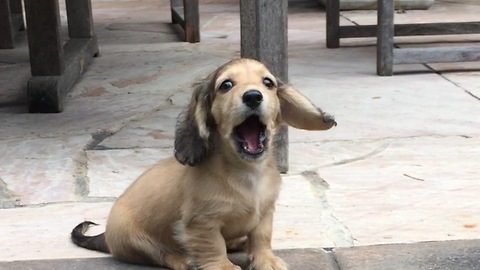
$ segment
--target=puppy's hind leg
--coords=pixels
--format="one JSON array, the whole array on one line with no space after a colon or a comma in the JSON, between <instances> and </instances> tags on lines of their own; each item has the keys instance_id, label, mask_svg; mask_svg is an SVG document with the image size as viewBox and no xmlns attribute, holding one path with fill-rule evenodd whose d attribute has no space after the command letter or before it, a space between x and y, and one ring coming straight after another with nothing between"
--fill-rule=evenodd
<instances>
[{"instance_id":1,"label":"puppy's hind leg","mask_svg":"<svg viewBox=\"0 0 480 270\"><path fill-rule=\"evenodd\" d=\"M125 261L132 263L144 265L154 265L166 267L175 270L187 270L189 267L184 257L179 254L172 253L166 250L158 243L147 234L144 232L139 230L135 231L129 230L107 230L107 240L110 244L112 254L119 259Z\"/></svg>"},{"instance_id":2,"label":"puppy's hind leg","mask_svg":"<svg viewBox=\"0 0 480 270\"><path fill-rule=\"evenodd\" d=\"M182 223L177 225L177 240L182 243L184 247L193 260L193 264L203 270L242 270L239 266L234 265L228 258L227 253L226 243L221 232L220 225L212 222L211 220L199 219L195 219L186 224Z\"/></svg>"},{"instance_id":3,"label":"puppy's hind leg","mask_svg":"<svg viewBox=\"0 0 480 270\"><path fill-rule=\"evenodd\" d=\"M160 266L167 267L174 270L185 270L189 269L189 265L187 263L185 258L179 254L174 254L164 250L160 248L152 242L146 237L139 238L134 244L135 249L139 251L145 255L149 258L152 264Z\"/></svg>"}]
</instances>

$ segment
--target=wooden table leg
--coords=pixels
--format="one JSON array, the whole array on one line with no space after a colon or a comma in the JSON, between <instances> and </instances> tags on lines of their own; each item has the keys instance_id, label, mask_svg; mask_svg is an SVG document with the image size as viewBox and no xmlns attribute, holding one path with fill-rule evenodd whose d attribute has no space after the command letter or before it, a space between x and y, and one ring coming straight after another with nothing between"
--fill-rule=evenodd
<instances>
[{"instance_id":1,"label":"wooden table leg","mask_svg":"<svg viewBox=\"0 0 480 270\"><path fill-rule=\"evenodd\" d=\"M327 48L339 48L340 44L340 0L326 0L326 29L327 33L326 36L326 40Z\"/></svg>"},{"instance_id":2,"label":"wooden table leg","mask_svg":"<svg viewBox=\"0 0 480 270\"><path fill-rule=\"evenodd\" d=\"M31 71L32 77L47 76L61 76L64 72L64 54L60 34L60 21L58 0L45 0L41 1L35 0L25 0L25 6ZM60 104L60 94L54 82L48 81L44 81L39 85L32 87L32 83L30 80L27 89L29 112L46 112L44 108L52 108L53 111L61 111Z\"/></svg>"},{"instance_id":3,"label":"wooden table leg","mask_svg":"<svg viewBox=\"0 0 480 270\"><path fill-rule=\"evenodd\" d=\"M378 0L378 5L377 36L377 74L381 76L393 76L394 40L394 0Z\"/></svg>"},{"instance_id":4,"label":"wooden table leg","mask_svg":"<svg viewBox=\"0 0 480 270\"><path fill-rule=\"evenodd\" d=\"M98 54L98 45L93 29L90 0L66 0L69 25L69 34L71 38L64 46L60 34L60 21L58 0L25 0L25 7L30 58L31 73L33 77L28 81L27 92L28 108L30 112L51 113L61 112L63 108L63 100L66 94L70 91L89 63L94 55Z\"/></svg>"},{"instance_id":5,"label":"wooden table leg","mask_svg":"<svg viewBox=\"0 0 480 270\"><path fill-rule=\"evenodd\" d=\"M14 47L14 37L12 23L10 4L10 0L0 0L0 26L1 24L0 33L0 49L9 49Z\"/></svg>"},{"instance_id":6,"label":"wooden table leg","mask_svg":"<svg viewBox=\"0 0 480 270\"><path fill-rule=\"evenodd\" d=\"M15 31L18 30L22 31L25 30L25 26L23 13L22 0L10 0L10 8L12 15L12 19L13 27Z\"/></svg>"},{"instance_id":7,"label":"wooden table leg","mask_svg":"<svg viewBox=\"0 0 480 270\"><path fill-rule=\"evenodd\" d=\"M170 0L171 10L172 23L178 24L183 28L184 32L184 41L192 43L200 42L200 32L199 9L199 0Z\"/></svg>"},{"instance_id":8,"label":"wooden table leg","mask_svg":"<svg viewBox=\"0 0 480 270\"><path fill-rule=\"evenodd\" d=\"M41 76L62 75L64 70L63 59L64 54L60 34L60 20L58 0L45 0L41 1L35 0L25 0L25 7L27 23L27 30L30 56L31 72L33 76Z\"/></svg>"},{"instance_id":9,"label":"wooden table leg","mask_svg":"<svg viewBox=\"0 0 480 270\"><path fill-rule=\"evenodd\" d=\"M66 0L66 6L68 25L68 32L70 38L89 38L93 37L94 33L91 0Z\"/></svg>"},{"instance_id":10,"label":"wooden table leg","mask_svg":"<svg viewBox=\"0 0 480 270\"><path fill-rule=\"evenodd\" d=\"M288 43L287 28L288 0L242 0L240 4L241 28L241 56L245 58L251 58L256 59L264 63L275 76L279 77L283 81L288 82L288 62L287 47ZM288 128L284 124L280 129L273 141L278 166L280 171L284 173L288 171Z\"/></svg>"},{"instance_id":11,"label":"wooden table leg","mask_svg":"<svg viewBox=\"0 0 480 270\"><path fill-rule=\"evenodd\" d=\"M183 0L184 6L185 28L185 40L191 43L200 42L200 33L199 10L199 0Z\"/></svg>"},{"instance_id":12,"label":"wooden table leg","mask_svg":"<svg viewBox=\"0 0 480 270\"><path fill-rule=\"evenodd\" d=\"M0 49L9 49L14 48L14 40L16 31L20 30L24 30L23 13L21 2L21 0L0 0Z\"/></svg>"}]
</instances>

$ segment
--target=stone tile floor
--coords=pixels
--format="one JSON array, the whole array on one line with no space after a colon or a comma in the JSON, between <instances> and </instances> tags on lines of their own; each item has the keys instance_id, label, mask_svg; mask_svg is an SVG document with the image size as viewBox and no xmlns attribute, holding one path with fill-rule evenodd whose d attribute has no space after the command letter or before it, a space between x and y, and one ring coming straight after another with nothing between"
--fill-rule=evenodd
<instances>
[{"instance_id":1,"label":"stone tile floor","mask_svg":"<svg viewBox=\"0 0 480 270\"><path fill-rule=\"evenodd\" d=\"M289 64L290 82L322 108L336 116L338 127L328 132L308 132L290 129L290 171L285 177L275 221L274 248L281 249L347 247L480 238L479 176L480 160L480 62L395 66L395 77L379 77L375 75L375 39L342 40L342 48L332 50L325 47L325 12L315 1L297 0L290 3L289 18ZM198 44L181 43L169 23L168 1L148 0L92 0L94 17L101 53L70 94L63 114L27 114L25 106L25 86L29 77L28 54L25 35L18 38L19 45L15 50L0 50L0 209L0 261L87 258L104 255L74 247L69 241L69 232L78 222L89 219L104 223L112 202L140 173L158 160L172 154L173 130L176 117L189 99L190 85L230 59L239 57L239 27L238 0L201 1L202 42ZM395 14L398 22L423 22L471 20L480 12L480 5L475 1L437 0L430 10ZM412 37L396 39L398 46L421 46L468 42L471 46L479 46L480 35L444 37ZM377 14L373 11L342 11L342 24L373 23Z\"/></svg>"}]
</instances>

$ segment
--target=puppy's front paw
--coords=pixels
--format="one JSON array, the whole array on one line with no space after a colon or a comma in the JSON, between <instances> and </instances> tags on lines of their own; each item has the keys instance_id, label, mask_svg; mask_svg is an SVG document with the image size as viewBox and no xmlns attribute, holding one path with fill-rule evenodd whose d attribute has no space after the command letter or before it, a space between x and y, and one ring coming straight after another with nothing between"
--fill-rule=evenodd
<instances>
[{"instance_id":1,"label":"puppy's front paw","mask_svg":"<svg viewBox=\"0 0 480 270\"><path fill-rule=\"evenodd\" d=\"M322 118L323 116L323 122L330 128L334 126L337 126L337 122L335 120L334 116L327 113L323 113Z\"/></svg>"},{"instance_id":2,"label":"puppy's front paw","mask_svg":"<svg viewBox=\"0 0 480 270\"><path fill-rule=\"evenodd\" d=\"M269 252L264 254L251 256L251 264L248 269L251 270L288 270L288 266L287 265L281 258L277 257L273 254L273 253Z\"/></svg>"}]
</instances>

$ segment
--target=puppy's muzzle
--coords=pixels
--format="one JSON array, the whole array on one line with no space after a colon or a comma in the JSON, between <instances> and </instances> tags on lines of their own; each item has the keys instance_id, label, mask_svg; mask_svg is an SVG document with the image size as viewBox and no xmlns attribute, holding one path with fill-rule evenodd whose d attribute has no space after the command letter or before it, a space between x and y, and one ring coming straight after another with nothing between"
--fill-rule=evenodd
<instances>
[{"instance_id":1,"label":"puppy's muzzle","mask_svg":"<svg viewBox=\"0 0 480 270\"><path fill-rule=\"evenodd\" d=\"M267 137L266 125L260 120L260 113L256 111L263 101L263 96L261 92L254 89L252 89L245 92L242 96L242 101L250 110L245 111L246 119L240 124L234 128L233 133L234 140L236 141L241 156L245 159L250 160L254 160L262 156L265 150Z\"/></svg>"},{"instance_id":2,"label":"puppy's muzzle","mask_svg":"<svg viewBox=\"0 0 480 270\"><path fill-rule=\"evenodd\" d=\"M248 90L243 94L242 99L243 103L252 109L256 109L262 102L263 100L263 96L261 92L257 90Z\"/></svg>"}]
</instances>

